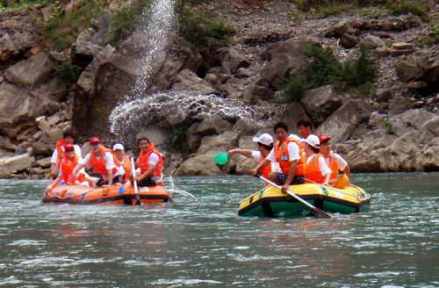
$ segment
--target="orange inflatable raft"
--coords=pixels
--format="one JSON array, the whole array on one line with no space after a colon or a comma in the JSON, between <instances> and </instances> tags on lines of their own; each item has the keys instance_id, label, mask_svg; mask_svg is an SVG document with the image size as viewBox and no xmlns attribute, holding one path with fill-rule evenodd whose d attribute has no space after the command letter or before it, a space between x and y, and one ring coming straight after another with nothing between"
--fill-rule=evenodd
<instances>
[{"instance_id":1,"label":"orange inflatable raft","mask_svg":"<svg viewBox=\"0 0 439 288\"><path fill-rule=\"evenodd\" d=\"M60 203L83 204L102 204L125 205L157 204L164 203L172 200L170 194L166 191L164 186L143 187L139 187L139 192L136 194L131 184L115 184L113 186L92 188L82 185L59 185L49 191L44 193L42 201L45 203Z\"/></svg>"}]
</instances>

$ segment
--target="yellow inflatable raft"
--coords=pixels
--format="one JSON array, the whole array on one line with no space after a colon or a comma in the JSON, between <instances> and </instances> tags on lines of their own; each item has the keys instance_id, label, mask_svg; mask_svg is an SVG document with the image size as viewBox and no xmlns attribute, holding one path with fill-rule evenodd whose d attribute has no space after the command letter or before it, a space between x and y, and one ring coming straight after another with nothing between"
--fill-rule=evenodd
<instances>
[{"instance_id":1,"label":"yellow inflatable raft","mask_svg":"<svg viewBox=\"0 0 439 288\"><path fill-rule=\"evenodd\" d=\"M297 195L318 208L328 212L346 214L368 210L370 195L365 192L362 188L352 185L344 189L339 189L329 186L314 184L290 185L290 189ZM283 192L279 189L268 185L267 187L247 197L240 202L239 215L244 216L275 217L303 217L312 215L312 211L307 207L289 195Z\"/></svg>"}]
</instances>

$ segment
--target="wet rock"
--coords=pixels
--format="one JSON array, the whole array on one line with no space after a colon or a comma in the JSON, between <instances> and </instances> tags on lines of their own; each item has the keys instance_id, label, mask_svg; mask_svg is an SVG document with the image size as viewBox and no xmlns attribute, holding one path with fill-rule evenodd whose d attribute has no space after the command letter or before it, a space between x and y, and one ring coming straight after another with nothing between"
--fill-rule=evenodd
<instances>
[{"instance_id":1,"label":"wet rock","mask_svg":"<svg viewBox=\"0 0 439 288\"><path fill-rule=\"evenodd\" d=\"M51 73L55 67L52 61L51 61L46 53L41 52L33 56L28 59L21 61L14 65L8 68L5 72L5 76L8 81L20 85L35 85L47 80Z\"/></svg>"},{"instance_id":2,"label":"wet rock","mask_svg":"<svg viewBox=\"0 0 439 288\"><path fill-rule=\"evenodd\" d=\"M392 128L393 132L397 135L401 135L406 133L415 128L420 130L426 122L436 117L436 114L427 111L423 109L411 109L399 114L394 115L389 118L389 124Z\"/></svg>"},{"instance_id":3,"label":"wet rock","mask_svg":"<svg viewBox=\"0 0 439 288\"><path fill-rule=\"evenodd\" d=\"M207 136L202 138L200 147L198 148L197 153L197 154L201 154L206 153L206 152L215 150L216 151L226 151L234 147L236 147L237 143L238 134L236 132L232 131L227 131L222 134L213 136Z\"/></svg>"},{"instance_id":4,"label":"wet rock","mask_svg":"<svg viewBox=\"0 0 439 288\"><path fill-rule=\"evenodd\" d=\"M22 155L21 155L5 158L0 159L0 177L9 177L13 176L12 174L26 170L31 168L34 161L34 158L28 154L24 154Z\"/></svg>"},{"instance_id":5,"label":"wet rock","mask_svg":"<svg viewBox=\"0 0 439 288\"><path fill-rule=\"evenodd\" d=\"M193 72L187 69L180 72L177 76L172 88L175 90L186 91L194 91L198 92L202 94L210 94L215 92L215 89L206 81L200 78Z\"/></svg>"},{"instance_id":6,"label":"wet rock","mask_svg":"<svg viewBox=\"0 0 439 288\"><path fill-rule=\"evenodd\" d=\"M334 143L341 142L347 140L352 134L359 123L361 122L363 114L367 113L367 109L365 104L357 101L350 100L334 112L323 124L319 126L318 131L331 136Z\"/></svg>"},{"instance_id":7,"label":"wet rock","mask_svg":"<svg viewBox=\"0 0 439 288\"><path fill-rule=\"evenodd\" d=\"M433 135L438 136L439 136L439 116L436 116L427 121L423 124L421 130L426 131L430 131Z\"/></svg>"},{"instance_id":8,"label":"wet rock","mask_svg":"<svg viewBox=\"0 0 439 288\"><path fill-rule=\"evenodd\" d=\"M213 115L211 116L206 118L193 129L192 132L200 135L201 136L216 134L219 134L232 128L232 124L227 121L221 117L217 115Z\"/></svg>"},{"instance_id":9,"label":"wet rock","mask_svg":"<svg viewBox=\"0 0 439 288\"><path fill-rule=\"evenodd\" d=\"M214 163L213 159L217 152L213 151L209 151L209 152L201 154L194 155L186 160L178 167L176 171L176 175L183 175L202 176L206 176L217 175L222 173L220 169Z\"/></svg>"},{"instance_id":10,"label":"wet rock","mask_svg":"<svg viewBox=\"0 0 439 288\"><path fill-rule=\"evenodd\" d=\"M228 47L230 48L226 48L220 49L219 53L222 60L222 66L225 72L229 74L232 74L236 73L239 68L245 68L249 66L250 66L250 62L247 60L245 56L232 47Z\"/></svg>"},{"instance_id":11,"label":"wet rock","mask_svg":"<svg viewBox=\"0 0 439 288\"><path fill-rule=\"evenodd\" d=\"M360 46L364 47L368 49L374 49L385 46L385 43L380 37L369 34L367 34L360 42Z\"/></svg>"},{"instance_id":12,"label":"wet rock","mask_svg":"<svg viewBox=\"0 0 439 288\"><path fill-rule=\"evenodd\" d=\"M36 161L36 165L37 165L42 168L49 168L51 165L51 161L50 163L51 157L46 157L48 158L39 159L41 160Z\"/></svg>"},{"instance_id":13,"label":"wet rock","mask_svg":"<svg viewBox=\"0 0 439 288\"><path fill-rule=\"evenodd\" d=\"M331 85L327 85L321 87L310 90L308 90L302 99L303 105L308 115L311 115L313 121L318 124L322 123L326 118L339 108L342 104L341 98L334 89Z\"/></svg>"},{"instance_id":14,"label":"wet rock","mask_svg":"<svg viewBox=\"0 0 439 288\"><path fill-rule=\"evenodd\" d=\"M38 38L38 26L35 22L36 17L30 13L23 12L2 12L0 16L0 62L5 62L16 56L37 45Z\"/></svg>"}]
</instances>

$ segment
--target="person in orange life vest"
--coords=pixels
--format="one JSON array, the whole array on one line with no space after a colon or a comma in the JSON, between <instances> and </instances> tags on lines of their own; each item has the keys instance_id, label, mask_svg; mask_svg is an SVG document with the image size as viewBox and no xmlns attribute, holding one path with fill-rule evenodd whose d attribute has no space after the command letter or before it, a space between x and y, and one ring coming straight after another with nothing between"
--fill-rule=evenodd
<instances>
[{"instance_id":1,"label":"person in orange life vest","mask_svg":"<svg viewBox=\"0 0 439 288\"><path fill-rule=\"evenodd\" d=\"M99 137L92 137L89 141L91 146L91 150L86 156L83 160L81 160L74 170L74 175L76 175L81 169L85 168L89 168L92 173L90 176L98 178L95 185L100 186L107 185L105 184L112 185L117 179L113 179L116 169L111 151L101 144Z\"/></svg>"},{"instance_id":2,"label":"person in orange life vest","mask_svg":"<svg viewBox=\"0 0 439 288\"><path fill-rule=\"evenodd\" d=\"M273 148L273 138L269 133L264 133L259 136L255 136L252 141L258 144L258 150L242 149L233 149L228 152L231 156L239 154L247 158L251 158L255 160L255 161L259 163L265 159ZM266 178L269 178L273 172L277 172L281 169L277 167L276 162L270 162L264 165L259 169L258 173Z\"/></svg>"},{"instance_id":3,"label":"person in orange life vest","mask_svg":"<svg viewBox=\"0 0 439 288\"><path fill-rule=\"evenodd\" d=\"M113 158L117 169L116 176L120 178L120 182L125 183L129 178L132 175L130 158L125 154L124 150L124 146L121 144L115 144L113 147Z\"/></svg>"},{"instance_id":4,"label":"person in orange life vest","mask_svg":"<svg viewBox=\"0 0 439 288\"><path fill-rule=\"evenodd\" d=\"M74 152L80 161L82 157L80 148L78 145L74 145L74 136L73 131L69 129L70 130L66 130L63 134L63 138L59 139L56 144L56 147L53 153L50 161L51 165L51 170L50 168L51 176L52 178L56 178L58 175L60 162L64 155L65 149L65 145L71 144L74 148Z\"/></svg>"},{"instance_id":5,"label":"person in orange life vest","mask_svg":"<svg viewBox=\"0 0 439 288\"><path fill-rule=\"evenodd\" d=\"M136 179L140 187L160 185L164 184L163 183L163 176L164 158L162 154L155 148L154 144L151 143L149 139L145 137L138 138L139 155L136 162L139 172L137 174Z\"/></svg>"},{"instance_id":6,"label":"person in orange life vest","mask_svg":"<svg viewBox=\"0 0 439 288\"><path fill-rule=\"evenodd\" d=\"M303 139L301 140L304 141L308 136L312 134L312 124L310 121L304 120L300 120L299 122L298 120L297 127L299 136Z\"/></svg>"},{"instance_id":7,"label":"person in orange life vest","mask_svg":"<svg viewBox=\"0 0 439 288\"><path fill-rule=\"evenodd\" d=\"M331 150L331 146L330 143L331 137L326 135L320 135L320 152L324 157L328 165L332 172L330 180L330 184L339 188L345 188L343 186L347 186L349 183L350 169L348 164L346 160L344 159L338 154ZM341 177L345 177L346 178L342 181Z\"/></svg>"},{"instance_id":8,"label":"person in orange life vest","mask_svg":"<svg viewBox=\"0 0 439 288\"><path fill-rule=\"evenodd\" d=\"M85 180L85 176L81 171L78 177L74 177L73 172L75 168L79 161L74 148L74 145L70 144L66 144L64 147L64 155L60 162L59 169L59 173L57 177L53 182L48 188L47 190L51 190L56 186L61 183L65 185L72 185L79 184Z\"/></svg>"},{"instance_id":9,"label":"person in orange life vest","mask_svg":"<svg viewBox=\"0 0 439 288\"><path fill-rule=\"evenodd\" d=\"M304 183L303 173L297 169L301 159L299 146L295 142L288 140L288 127L285 123L279 122L274 127L274 131L276 136L276 140L274 147L265 160L260 163L253 172L256 174L262 166L267 164L268 161L275 162L279 165L281 172L274 172L270 178L270 179L282 186L282 191L286 192L289 186L293 184L300 184Z\"/></svg>"},{"instance_id":10,"label":"person in orange life vest","mask_svg":"<svg viewBox=\"0 0 439 288\"><path fill-rule=\"evenodd\" d=\"M328 166L323 155L320 152L320 143L319 138L315 135L309 135L305 140L305 150L307 155L307 159L305 164L304 175L306 180L313 183L324 184L328 184L331 176L331 170Z\"/></svg>"}]
</instances>

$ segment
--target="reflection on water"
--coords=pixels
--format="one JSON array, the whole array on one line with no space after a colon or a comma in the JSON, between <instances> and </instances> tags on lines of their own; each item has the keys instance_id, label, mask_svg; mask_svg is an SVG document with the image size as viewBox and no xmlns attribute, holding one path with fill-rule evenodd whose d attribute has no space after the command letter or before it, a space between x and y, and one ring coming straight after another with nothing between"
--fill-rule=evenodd
<instances>
[{"instance_id":1,"label":"reflection on water","mask_svg":"<svg viewBox=\"0 0 439 288\"><path fill-rule=\"evenodd\" d=\"M357 175L357 183L373 195L370 212L327 219L273 219L241 218L237 216L238 201L260 186L253 178L237 177L175 178L175 187L194 194L200 201L176 195L176 204L168 208L54 205L42 205L39 199L41 190L47 183L40 181L0 181L0 244L0 287L255 287L439 287L439 182L436 174Z\"/></svg>"}]
</instances>

